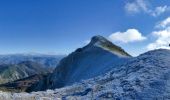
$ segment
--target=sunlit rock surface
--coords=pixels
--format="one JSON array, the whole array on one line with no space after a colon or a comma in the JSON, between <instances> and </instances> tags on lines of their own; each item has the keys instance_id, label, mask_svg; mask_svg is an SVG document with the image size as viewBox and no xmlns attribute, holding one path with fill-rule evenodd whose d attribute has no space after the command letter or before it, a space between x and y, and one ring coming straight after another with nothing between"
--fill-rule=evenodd
<instances>
[{"instance_id":1,"label":"sunlit rock surface","mask_svg":"<svg viewBox=\"0 0 170 100\"><path fill-rule=\"evenodd\" d=\"M156 50L148 52L137 57L132 59L126 63L120 66L115 69L113 69L103 75L101 75L97 77L82 81L82 82L74 84L74 85L62 88L61 89L49 90L42 92L33 92L29 94L27 93L11 93L1 92L0 95L0 99L3 100L57 100L91 100L89 99L96 100L169 100L170 98L170 51L161 49L162 50Z\"/></svg>"}]
</instances>

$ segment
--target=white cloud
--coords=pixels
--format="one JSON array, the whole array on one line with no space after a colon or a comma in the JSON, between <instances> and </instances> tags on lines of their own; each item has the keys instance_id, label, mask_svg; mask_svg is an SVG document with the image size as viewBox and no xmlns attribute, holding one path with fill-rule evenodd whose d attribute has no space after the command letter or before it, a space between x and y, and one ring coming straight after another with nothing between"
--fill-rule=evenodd
<instances>
[{"instance_id":1,"label":"white cloud","mask_svg":"<svg viewBox=\"0 0 170 100\"><path fill-rule=\"evenodd\" d=\"M167 18L156 25L156 28L166 28L169 24L170 26L170 17Z\"/></svg>"},{"instance_id":2,"label":"white cloud","mask_svg":"<svg viewBox=\"0 0 170 100\"><path fill-rule=\"evenodd\" d=\"M145 0L134 0L133 2L129 2L125 4L125 9L127 13L132 14L140 13L141 12L146 13L150 15L155 17L160 15L168 11L170 11L170 7L166 5L153 8L152 9L149 5L151 4Z\"/></svg>"},{"instance_id":3,"label":"white cloud","mask_svg":"<svg viewBox=\"0 0 170 100\"><path fill-rule=\"evenodd\" d=\"M111 41L116 42L121 42L125 43L137 41L141 41L146 39L146 37L142 36L142 35L138 30L134 29L129 29L125 32L116 32L110 35L109 38Z\"/></svg>"},{"instance_id":4,"label":"white cloud","mask_svg":"<svg viewBox=\"0 0 170 100\"><path fill-rule=\"evenodd\" d=\"M158 31L156 31L152 33L154 37L155 35L157 38L155 42L149 44L147 47L148 50L158 49L161 48L170 49L169 45L170 41L170 27L167 27L166 29Z\"/></svg>"},{"instance_id":5,"label":"white cloud","mask_svg":"<svg viewBox=\"0 0 170 100\"><path fill-rule=\"evenodd\" d=\"M170 49L169 45L170 43L170 17L167 18L159 23L159 24L155 26L158 28L163 28L163 29L156 31L152 32L152 36L156 37L156 40L152 43L150 43L147 47L148 50L158 49L161 48Z\"/></svg>"}]
</instances>

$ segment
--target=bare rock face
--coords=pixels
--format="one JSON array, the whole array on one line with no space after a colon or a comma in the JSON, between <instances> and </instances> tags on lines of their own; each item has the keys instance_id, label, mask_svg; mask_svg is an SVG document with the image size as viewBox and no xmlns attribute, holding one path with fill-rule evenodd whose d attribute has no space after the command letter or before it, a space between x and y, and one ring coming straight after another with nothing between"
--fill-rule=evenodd
<instances>
[{"instance_id":1,"label":"bare rock face","mask_svg":"<svg viewBox=\"0 0 170 100\"><path fill-rule=\"evenodd\" d=\"M53 73L50 77L48 81L48 88L53 88L51 89L58 88L65 86L70 85L76 82L81 82L79 81L87 79L97 76L106 72L110 69L115 67L120 64L121 64L127 61L127 59L131 57L128 53L127 53L121 48L115 45L103 37L101 36L94 36L89 44L82 48L77 49L77 50L66 57L62 60L61 60L59 64L56 68Z\"/></svg>"}]
</instances>

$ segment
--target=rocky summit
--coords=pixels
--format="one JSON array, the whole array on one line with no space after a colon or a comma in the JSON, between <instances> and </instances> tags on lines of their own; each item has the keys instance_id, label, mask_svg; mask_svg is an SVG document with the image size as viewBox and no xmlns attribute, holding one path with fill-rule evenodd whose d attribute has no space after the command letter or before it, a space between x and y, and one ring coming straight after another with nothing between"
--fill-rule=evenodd
<instances>
[{"instance_id":1,"label":"rocky summit","mask_svg":"<svg viewBox=\"0 0 170 100\"><path fill-rule=\"evenodd\" d=\"M54 71L53 73L48 80L49 82L48 88L59 88L65 86L70 85L76 82L80 82L82 80L88 79L105 73L112 68L116 68L119 65L127 61L131 56L127 53L121 48L115 45L109 41L105 38L101 36L94 36L93 38L92 36L91 42L87 45L85 47L79 48L69 55L62 60L61 61Z\"/></svg>"}]
</instances>

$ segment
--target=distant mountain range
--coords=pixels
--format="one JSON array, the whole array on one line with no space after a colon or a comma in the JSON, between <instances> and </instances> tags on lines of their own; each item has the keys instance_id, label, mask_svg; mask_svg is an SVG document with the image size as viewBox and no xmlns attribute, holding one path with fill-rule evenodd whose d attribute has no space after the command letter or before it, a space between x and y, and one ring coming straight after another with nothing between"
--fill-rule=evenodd
<instances>
[{"instance_id":1,"label":"distant mountain range","mask_svg":"<svg viewBox=\"0 0 170 100\"><path fill-rule=\"evenodd\" d=\"M0 84L1 84L14 81L20 79L24 78L37 74L51 73L55 67L56 67L59 62L64 56L65 55L39 55L41 54L36 55L18 54L15 54L11 55L0 55Z\"/></svg>"},{"instance_id":2,"label":"distant mountain range","mask_svg":"<svg viewBox=\"0 0 170 100\"><path fill-rule=\"evenodd\" d=\"M11 82L16 80L28 77L34 75L39 74L43 74L50 73L50 69L46 68L41 64L34 62L28 61L24 61L26 62L22 62L18 64L11 64L13 65L8 64L0 65L0 84L5 83Z\"/></svg>"},{"instance_id":3,"label":"distant mountain range","mask_svg":"<svg viewBox=\"0 0 170 100\"><path fill-rule=\"evenodd\" d=\"M12 54L10 55L0 55L0 65L5 64L16 64L20 63L24 61L28 61L35 62L41 64L45 67L48 67L53 69L54 68L55 68L61 59L67 55L51 55L35 54Z\"/></svg>"}]
</instances>

